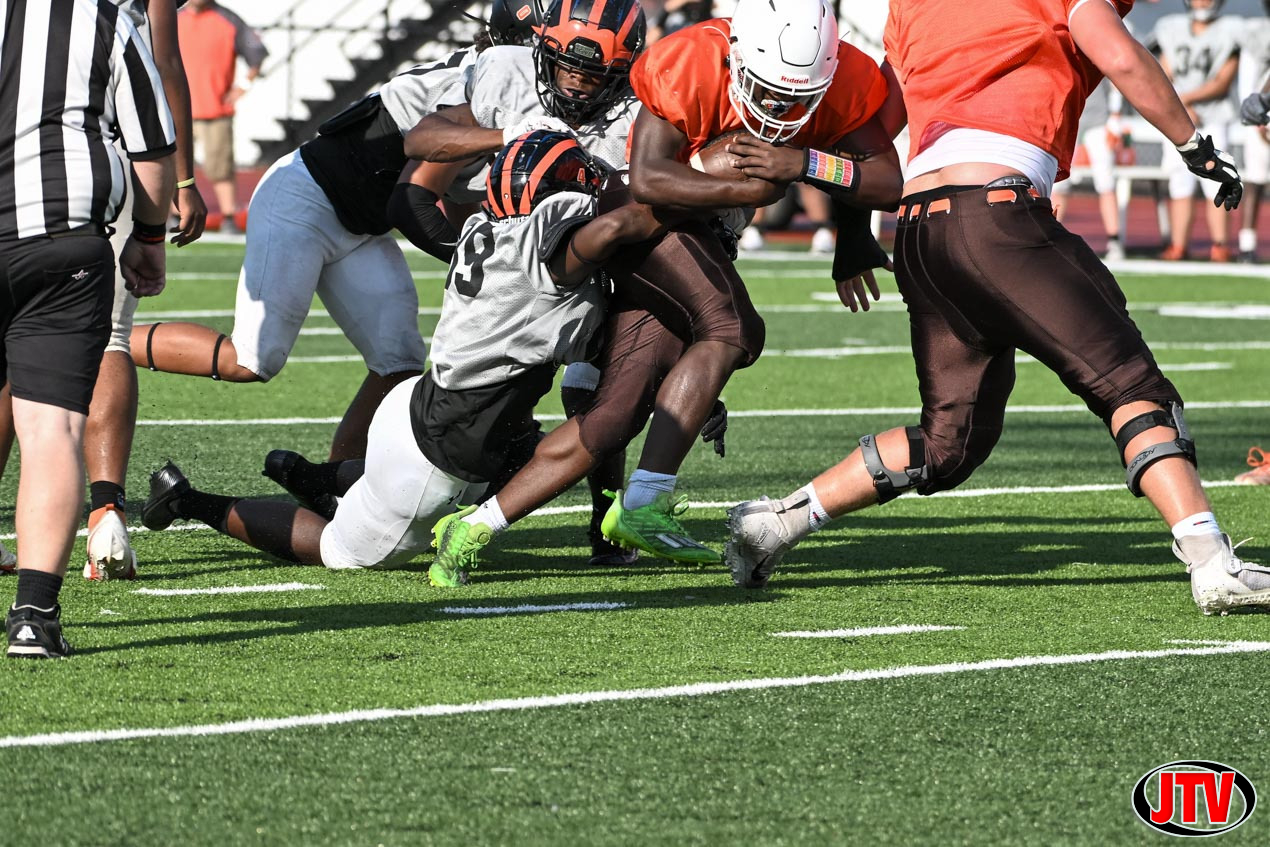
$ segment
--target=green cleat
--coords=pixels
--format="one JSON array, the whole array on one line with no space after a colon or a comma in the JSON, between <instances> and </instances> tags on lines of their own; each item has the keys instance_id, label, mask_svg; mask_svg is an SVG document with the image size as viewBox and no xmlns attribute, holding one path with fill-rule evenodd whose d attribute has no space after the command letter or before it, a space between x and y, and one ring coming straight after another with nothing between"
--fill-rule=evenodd
<instances>
[{"instance_id":1,"label":"green cleat","mask_svg":"<svg viewBox=\"0 0 1270 847\"><path fill-rule=\"evenodd\" d=\"M468 572L479 565L478 552L494 537L490 527L485 524L470 524L460 519L476 511L477 506L470 506L460 511L449 514L440 519L432 528L433 538L432 546L437 549L436 559L429 568L428 575L430 583L437 587L459 587L470 583Z\"/></svg>"},{"instance_id":2,"label":"green cleat","mask_svg":"<svg viewBox=\"0 0 1270 847\"><path fill-rule=\"evenodd\" d=\"M625 509L622 504L622 491L605 492L614 499L600 526L604 537L623 547L639 549L658 557L681 563L696 564L715 564L721 561L720 554L696 541L689 536L676 517L687 510L686 496L662 493L651 503L636 509Z\"/></svg>"}]
</instances>

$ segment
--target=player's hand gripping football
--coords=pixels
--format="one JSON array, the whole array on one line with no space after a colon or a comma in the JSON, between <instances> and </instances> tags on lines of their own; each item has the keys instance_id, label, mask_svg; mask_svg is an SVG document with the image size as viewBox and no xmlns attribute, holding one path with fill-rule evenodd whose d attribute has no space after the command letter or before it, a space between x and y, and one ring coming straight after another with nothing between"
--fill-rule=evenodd
<instances>
[{"instance_id":1,"label":"player's hand gripping football","mask_svg":"<svg viewBox=\"0 0 1270 847\"><path fill-rule=\"evenodd\" d=\"M1230 155L1216 149L1210 136L1203 136L1197 132L1194 138L1177 148L1190 171L1199 177L1219 182L1220 186L1214 198L1214 205L1230 211L1236 208L1242 198L1243 188L1239 174Z\"/></svg>"},{"instance_id":2,"label":"player's hand gripping football","mask_svg":"<svg viewBox=\"0 0 1270 847\"><path fill-rule=\"evenodd\" d=\"M870 311L869 294L874 302L880 300L880 290L872 268L854 277L848 279L836 281L836 286L839 298L843 305L854 313L861 310ZM891 260L887 258L882 268L890 273L894 270Z\"/></svg>"},{"instance_id":3,"label":"player's hand gripping football","mask_svg":"<svg viewBox=\"0 0 1270 847\"><path fill-rule=\"evenodd\" d=\"M804 152L800 149L773 145L747 134L736 138L728 143L727 152L737 157L737 166L747 177L767 180L771 182L790 183L800 178L804 171Z\"/></svg>"}]
</instances>

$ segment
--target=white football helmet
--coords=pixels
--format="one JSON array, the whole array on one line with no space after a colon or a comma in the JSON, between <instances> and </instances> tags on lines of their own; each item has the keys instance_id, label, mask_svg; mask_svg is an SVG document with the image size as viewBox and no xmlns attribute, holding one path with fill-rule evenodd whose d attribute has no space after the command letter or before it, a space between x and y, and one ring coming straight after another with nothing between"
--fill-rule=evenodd
<instances>
[{"instance_id":1,"label":"white football helmet","mask_svg":"<svg viewBox=\"0 0 1270 847\"><path fill-rule=\"evenodd\" d=\"M729 97L747 129L757 137L770 142L787 141L809 120L831 83L836 69L839 43L838 27L831 3L825 0L739 0L731 19L731 40Z\"/></svg>"}]
</instances>

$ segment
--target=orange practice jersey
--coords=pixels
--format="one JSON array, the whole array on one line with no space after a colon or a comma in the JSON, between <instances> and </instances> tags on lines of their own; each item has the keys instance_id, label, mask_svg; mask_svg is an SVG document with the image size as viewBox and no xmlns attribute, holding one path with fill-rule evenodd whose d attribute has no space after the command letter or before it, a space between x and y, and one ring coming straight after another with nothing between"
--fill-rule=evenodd
<instances>
[{"instance_id":1,"label":"orange practice jersey","mask_svg":"<svg viewBox=\"0 0 1270 847\"><path fill-rule=\"evenodd\" d=\"M657 42L637 59L630 74L631 85L646 109L683 131L689 142L677 155L679 161L686 162L716 136L745 127L727 95L731 77L727 63L730 50L730 19L714 19L682 29ZM838 49L839 62L832 84L808 123L788 142L791 146L827 148L871 118L887 98L887 84L876 63L856 48L843 42Z\"/></svg>"},{"instance_id":2,"label":"orange practice jersey","mask_svg":"<svg viewBox=\"0 0 1270 847\"><path fill-rule=\"evenodd\" d=\"M1037 146L1057 158L1059 181L1068 175L1077 137L1078 121L1086 100L1103 76L1078 50L1068 28L1069 13L1083 3L1109 0L999 0L987 5L977 0L891 0L884 38L887 59L902 83L911 139L909 160L952 128L980 129L1010 136ZM1122 18L1131 10L1134 0L1114 0L1113 6Z\"/></svg>"}]
</instances>

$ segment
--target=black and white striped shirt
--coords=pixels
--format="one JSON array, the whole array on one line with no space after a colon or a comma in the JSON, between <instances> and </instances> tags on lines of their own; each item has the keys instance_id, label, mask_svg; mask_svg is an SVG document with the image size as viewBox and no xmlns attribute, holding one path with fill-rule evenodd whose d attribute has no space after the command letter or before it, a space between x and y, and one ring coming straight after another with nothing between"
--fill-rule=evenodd
<instances>
[{"instance_id":1,"label":"black and white striped shirt","mask_svg":"<svg viewBox=\"0 0 1270 847\"><path fill-rule=\"evenodd\" d=\"M174 124L153 59L130 19L110 0L0 0L0 240L12 240L114 222L124 197L130 174L113 145L120 138L130 160L159 159L175 150Z\"/></svg>"}]
</instances>

